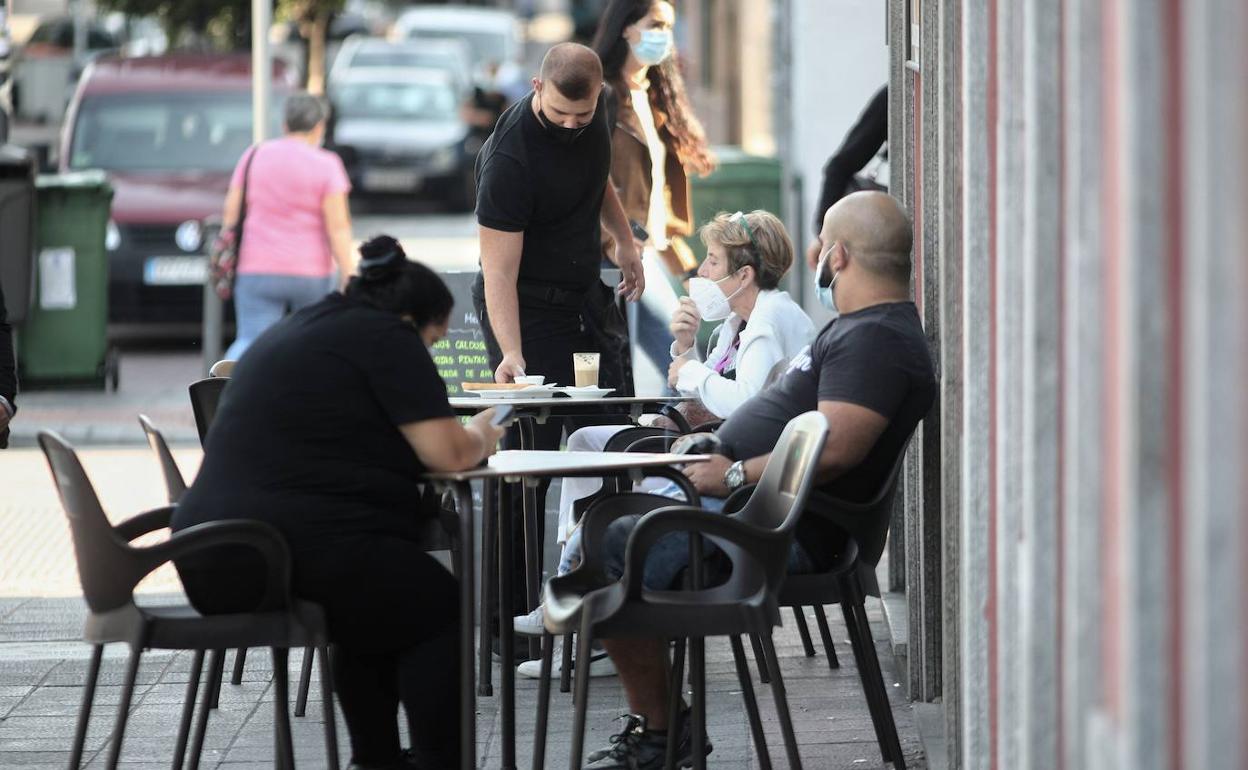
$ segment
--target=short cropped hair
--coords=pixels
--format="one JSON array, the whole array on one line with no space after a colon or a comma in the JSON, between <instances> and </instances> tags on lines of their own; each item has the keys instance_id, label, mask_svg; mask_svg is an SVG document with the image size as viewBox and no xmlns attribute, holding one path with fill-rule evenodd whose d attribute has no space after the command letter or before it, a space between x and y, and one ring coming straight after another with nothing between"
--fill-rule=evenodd
<instances>
[{"instance_id":1,"label":"short cropped hair","mask_svg":"<svg viewBox=\"0 0 1248 770\"><path fill-rule=\"evenodd\" d=\"M541 66L540 77L543 82L554 86L561 95L572 101L578 101L589 97L597 87L603 83L603 71L601 61L593 50L581 45L568 43L556 46L546 53Z\"/></svg>"},{"instance_id":2,"label":"short cropped hair","mask_svg":"<svg viewBox=\"0 0 1248 770\"><path fill-rule=\"evenodd\" d=\"M721 212L700 228L699 235L705 245L715 243L726 248L730 271L735 272L748 265L754 267L758 286L765 290L775 289L794 262L794 248L790 237L782 222L773 214L764 210L757 210L741 215Z\"/></svg>"},{"instance_id":3,"label":"short cropped hair","mask_svg":"<svg viewBox=\"0 0 1248 770\"><path fill-rule=\"evenodd\" d=\"M287 131L294 133L304 133L310 131L329 117L329 106L324 98L309 93L304 90L293 94L286 99L284 114L284 121Z\"/></svg>"}]
</instances>

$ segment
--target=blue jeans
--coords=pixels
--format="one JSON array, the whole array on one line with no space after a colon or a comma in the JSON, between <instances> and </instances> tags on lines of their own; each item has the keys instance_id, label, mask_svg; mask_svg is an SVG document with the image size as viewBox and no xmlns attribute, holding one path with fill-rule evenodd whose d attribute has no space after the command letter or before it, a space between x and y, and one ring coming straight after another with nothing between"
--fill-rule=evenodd
<instances>
[{"instance_id":1,"label":"blue jeans","mask_svg":"<svg viewBox=\"0 0 1248 770\"><path fill-rule=\"evenodd\" d=\"M689 565L689 539L687 533L673 533L663 537L651 547L646 558L642 585L649 590L670 590L680 573ZM607 577L617 581L623 574L625 553L628 540L641 517L636 515L618 519L607 526L602 545ZM558 574L565 574L581 562L582 529L578 526L570 536L564 549L558 569ZM814 571L813 561L795 541L790 548L788 571L794 575ZM675 483L670 483L653 493L682 501L686 498ZM725 501L718 498L702 497L701 507L710 511L721 512ZM704 543L704 557L710 557L718 550L712 539Z\"/></svg>"},{"instance_id":2,"label":"blue jeans","mask_svg":"<svg viewBox=\"0 0 1248 770\"><path fill-rule=\"evenodd\" d=\"M315 277L269 274L239 274L235 279L234 294L236 325L236 336L225 355L226 359L237 360L260 335L288 313L296 311L321 299L335 287L335 276Z\"/></svg>"}]
</instances>

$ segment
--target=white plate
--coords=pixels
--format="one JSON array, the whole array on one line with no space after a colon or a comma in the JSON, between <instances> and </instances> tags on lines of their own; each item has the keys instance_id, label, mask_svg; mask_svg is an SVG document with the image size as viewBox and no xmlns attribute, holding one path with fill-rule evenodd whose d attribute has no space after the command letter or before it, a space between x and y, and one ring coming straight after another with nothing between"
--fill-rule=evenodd
<instances>
[{"instance_id":1,"label":"white plate","mask_svg":"<svg viewBox=\"0 0 1248 770\"><path fill-rule=\"evenodd\" d=\"M588 386L584 387L565 386L556 389L575 399L595 399L602 398L613 392L615 389Z\"/></svg>"},{"instance_id":2,"label":"white plate","mask_svg":"<svg viewBox=\"0 0 1248 770\"><path fill-rule=\"evenodd\" d=\"M539 398L551 396L555 387L548 385L532 386L520 389L476 390L464 391L468 394L474 394L487 399L508 399Z\"/></svg>"}]
</instances>

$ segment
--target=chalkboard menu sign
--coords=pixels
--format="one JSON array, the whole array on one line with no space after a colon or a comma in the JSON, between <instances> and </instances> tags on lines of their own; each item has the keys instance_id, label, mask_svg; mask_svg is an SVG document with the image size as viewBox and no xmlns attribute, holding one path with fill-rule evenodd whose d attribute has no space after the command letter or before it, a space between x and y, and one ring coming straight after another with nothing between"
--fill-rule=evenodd
<instances>
[{"instance_id":1,"label":"chalkboard menu sign","mask_svg":"<svg viewBox=\"0 0 1248 770\"><path fill-rule=\"evenodd\" d=\"M494 373L489 363L483 331L472 300L471 287L479 273L475 271L445 272L439 274L452 292L454 303L446 337L433 346L431 352L436 366L447 387L448 396L462 395L462 382L494 382ZM619 280L619 269L602 269L602 278L609 286L615 286Z\"/></svg>"},{"instance_id":2,"label":"chalkboard menu sign","mask_svg":"<svg viewBox=\"0 0 1248 770\"><path fill-rule=\"evenodd\" d=\"M431 353L440 375L446 383L448 396L462 395L461 384L467 382L494 382L494 373L489 363L484 336L471 296L471 287L477 276L477 271L440 273L442 278L452 292L454 303L446 337L433 346Z\"/></svg>"}]
</instances>

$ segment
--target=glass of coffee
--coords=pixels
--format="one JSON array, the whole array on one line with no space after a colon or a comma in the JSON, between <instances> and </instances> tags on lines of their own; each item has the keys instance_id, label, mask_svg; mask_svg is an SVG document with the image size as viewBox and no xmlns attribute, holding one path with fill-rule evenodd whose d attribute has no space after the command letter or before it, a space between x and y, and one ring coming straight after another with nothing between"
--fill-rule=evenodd
<instances>
[{"instance_id":1,"label":"glass of coffee","mask_svg":"<svg viewBox=\"0 0 1248 770\"><path fill-rule=\"evenodd\" d=\"M575 382L576 387L598 387L600 354L596 352L581 352L573 354L573 359Z\"/></svg>"}]
</instances>

